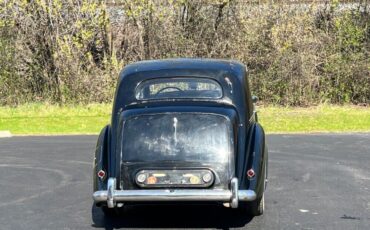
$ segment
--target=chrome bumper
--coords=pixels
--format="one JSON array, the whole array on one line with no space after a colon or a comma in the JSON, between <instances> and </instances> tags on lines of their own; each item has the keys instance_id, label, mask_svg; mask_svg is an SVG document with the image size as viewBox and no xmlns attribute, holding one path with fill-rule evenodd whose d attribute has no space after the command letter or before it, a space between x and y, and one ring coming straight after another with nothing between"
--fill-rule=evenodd
<instances>
[{"instance_id":1,"label":"chrome bumper","mask_svg":"<svg viewBox=\"0 0 370 230\"><path fill-rule=\"evenodd\" d=\"M116 190L116 178L108 178L108 190L94 192L93 198L96 203L107 202L107 206L110 208L116 207L119 202L121 206L123 202L138 201L146 202L167 201L214 201L226 203L229 203L231 208L237 208L239 201L252 201L256 199L256 193L252 190L238 190L238 178L233 178L230 183L230 190L218 190L196 189L181 189L141 190Z\"/></svg>"}]
</instances>

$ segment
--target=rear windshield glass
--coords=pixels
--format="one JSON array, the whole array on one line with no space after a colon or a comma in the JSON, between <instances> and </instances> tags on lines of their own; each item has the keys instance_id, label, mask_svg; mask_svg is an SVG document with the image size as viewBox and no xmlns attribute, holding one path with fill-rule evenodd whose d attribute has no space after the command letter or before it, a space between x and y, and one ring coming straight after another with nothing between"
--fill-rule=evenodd
<instances>
[{"instance_id":1,"label":"rear windshield glass","mask_svg":"<svg viewBox=\"0 0 370 230\"><path fill-rule=\"evenodd\" d=\"M165 114L143 115L126 120L123 128L122 149L124 161L186 161L217 162L222 163L227 161L231 150L230 141L230 137L231 127L229 121L225 118L220 116L208 114L190 114L185 113L181 114Z\"/></svg>"},{"instance_id":2,"label":"rear windshield glass","mask_svg":"<svg viewBox=\"0 0 370 230\"><path fill-rule=\"evenodd\" d=\"M140 100L153 99L176 98L212 98L216 99L222 97L222 90L220 85L215 81L210 79L200 78L167 78L163 79L153 79L142 82L136 89L136 99Z\"/></svg>"}]
</instances>

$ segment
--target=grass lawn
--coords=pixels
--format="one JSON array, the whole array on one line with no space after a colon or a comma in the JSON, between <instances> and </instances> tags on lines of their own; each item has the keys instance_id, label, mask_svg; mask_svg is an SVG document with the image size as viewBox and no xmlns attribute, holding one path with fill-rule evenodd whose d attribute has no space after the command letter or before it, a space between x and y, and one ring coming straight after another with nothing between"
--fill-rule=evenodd
<instances>
[{"instance_id":1,"label":"grass lawn","mask_svg":"<svg viewBox=\"0 0 370 230\"><path fill-rule=\"evenodd\" d=\"M15 108L7 107L0 107L0 130L8 130L13 134L29 134L33 135L42 134L97 134L105 124L110 122L111 104L96 104L73 106L60 106L44 104L27 104ZM322 106L318 106L305 108L285 107L275 107L271 106L258 108L259 114L259 119L267 133L290 133L325 132L370 132L370 107L320 105Z\"/></svg>"},{"instance_id":2,"label":"grass lawn","mask_svg":"<svg viewBox=\"0 0 370 230\"><path fill-rule=\"evenodd\" d=\"M110 123L111 105L105 104L92 104L84 106L60 106L44 104L27 104L15 108L7 107L0 107L0 130L8 130L13 134L84 134L97 134L102 129L104 125Z\"/></svg>"},{"instance_id":3,"label":"grass lawn","mask_svg":"<svg viewBox=\"0 0 370 230\"><path fill-rule=\"evenodd\" d=\"M322 105L318 106L305 108L287 107L263 107L258 109L259 113L259 120L267 133L293 133L297 132L301 133L328 132L370 132L370 107L346 106L336 106Z\"/></svg>"}]
</instances>

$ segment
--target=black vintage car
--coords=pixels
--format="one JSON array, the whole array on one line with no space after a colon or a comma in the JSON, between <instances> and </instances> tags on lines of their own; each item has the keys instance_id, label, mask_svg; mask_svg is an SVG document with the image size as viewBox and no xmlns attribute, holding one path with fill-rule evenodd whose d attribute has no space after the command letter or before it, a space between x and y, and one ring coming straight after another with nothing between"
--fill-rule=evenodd
<instances>
[{"instance_id":1,"label":"black vintage car","mask_svg":"<svg viewBox=\"0 0 370 230\"><path fill-rule=\"evenodd\" d=\"M120 74L116 91L112 114L111 124L103 128L98 139L94 162L94 190L93 197L95 204L103 210L106 215L124 205L173 202L204 203L215 203L243 211L250 215L261 215L264 210L264 196L267 180L268 157L264 131L258 121L248 82L246 67L236 61L201 59L169 59L166 60L142 61L126 66Z\"/></svg>"}]
</instances>

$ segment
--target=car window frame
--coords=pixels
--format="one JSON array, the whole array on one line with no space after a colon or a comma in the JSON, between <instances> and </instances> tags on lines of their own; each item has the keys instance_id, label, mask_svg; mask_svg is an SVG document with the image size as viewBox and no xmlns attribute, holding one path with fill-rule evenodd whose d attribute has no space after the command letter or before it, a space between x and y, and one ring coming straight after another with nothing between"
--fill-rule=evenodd
<instances>
[{"instance_id":1,"label":"car window frame","mask_svg":"<svg viewBox=\"0 0 370 230\"><path fill-rule=\"evenodd\" d=\"M172 76L170 77L166 77L156 78L146 79L138 83L134 91L134 98L138 101L145 101L162 100L166 100L191 99L195 99L200 100L198 99L211 100L218 100L223 98L224 96L224 90L221 83L216 80L212 78L203 77L187 76ZM165 83L172 83L169 81L170 82L165 82L166 79L175 79L180 81L181 83L181 80L192 80L190 79L199 80L205 80L213 84L218 88L217 92L220 92L220 95L216 97L205 96L203 97L190 96L176 97L170 97L150 98L151 97L145 98L141 98L137 95L140 95L139 90L142 90L143 87L145 87L145 83L153 81L153 82L158 81L157 85L158 84ZM196 82L199 83L207 83L205 82ZM146 85L150 87L150 83Z\"/></svg>"}]
</instances>

